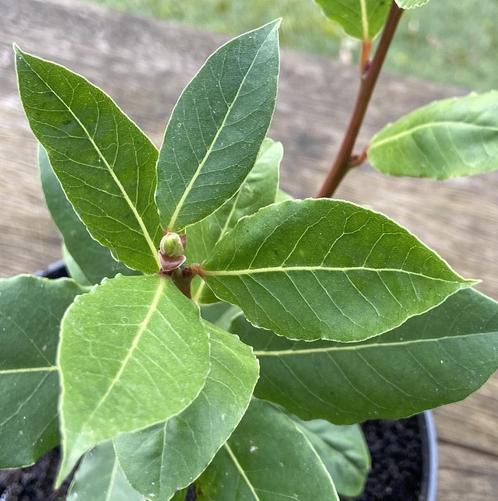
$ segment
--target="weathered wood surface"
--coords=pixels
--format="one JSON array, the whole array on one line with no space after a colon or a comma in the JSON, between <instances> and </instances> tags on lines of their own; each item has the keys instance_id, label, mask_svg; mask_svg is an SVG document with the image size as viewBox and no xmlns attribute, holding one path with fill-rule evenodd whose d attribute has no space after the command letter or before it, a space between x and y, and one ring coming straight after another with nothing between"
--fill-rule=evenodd
<instances>
[{"instance_id":1,"label":"weathered wood surface","mask_svg":"<svg viewBox=\"0 0 498 501\"><path fill-rule=\"evenodd\" d=\"M68 0L0 0L0 274L4 276L22 272L31 272L60 257L59 239L43 204L35 162L35 144L22 113L17 96L11 45L14 40L24 49L64 64L83 74L110 93L128 114L140 124L157 145L160 141L165 123L179 93L208 54L222 41L223 37L168 23L119 14L99 7ZM384 177L365 166L351 173L341 187L338 196L381 210L409 228L435 249L465 276L485 278L480 289L498 298L498 198L498 173L440 183L421 180ZM295 196L308 196L314 194L338 144L354 98L356 83L356 69L330 60L283 51L279 101L270 136L284 142L285 152L282 185ZM496 376L479 392L466 401L436 411L440 445L439 499L446 501L480 501L496 499L498 491L498 380ZM464 91L404 78L384 76L379 83L360 141L361 146L381 126L405 112L434 99L459 94Z\"/></svg>"}]
</instances>

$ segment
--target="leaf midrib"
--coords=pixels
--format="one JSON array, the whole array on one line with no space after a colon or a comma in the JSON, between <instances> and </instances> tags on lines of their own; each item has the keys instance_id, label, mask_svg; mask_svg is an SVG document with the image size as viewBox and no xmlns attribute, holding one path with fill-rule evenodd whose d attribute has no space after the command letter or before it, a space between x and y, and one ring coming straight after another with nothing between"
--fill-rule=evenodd
<instances>
[{"instance_id":1,"label":"leaf midrib","mask_svg":"<svg viewBox=\"0 0 498 501\"><path fill-rule=\"evenodd\" d=\"M160 278L152 300L143 321L138 325L138 329L128 350L125 357L124 357L118 370L110 383L108 388L86 420L79 429L83 430L107 399L122 375L134 353L144 333L147 329L153 315L156 311L166 284L166 278Z\"/></svg>"},{"instance_id":2,"label":"leaf midrib","mask_svg":"<svg viewBox=\"0 0 498 501\"><path fill-rule=\"evenodd\" d=\"M17 49L17 51L31 70L43 83L63 105L67 109L83 130L85 134L105 166L114 181L118 187L139 225L143 235L151 251L153 257L159 268L160 268L159 258L157 254L157 250L144 222L128 195L119 179L116 175L105 157L85 126L71 108L45 80L32 66L21 51Z\"/></svg>"},{"instance_id":3,"label":"leaf midrib","mask_svg":"<svg viewBox=\"0 0 498 501\"><path fill-rule=\"evenodd\" d=\"M453 336L444 336L437 338L428 338L405 341L401 341L381 343L373 343L358 345L333 346L325 348L320 348L276 350L255 350L254 355L258 357L275 357L292 356L309 355L333 352L350 351L381 348L404 347L415 344L421 344L451 340L463 339L480 336L498 335L498 331L490 331L488 332L482 332L462 334Z\"/></svg>"},{"instance_id":4,"label":"leaf midrib","mask_svg":"<svg viewBox=\"0 0 498 501\"><path fill-rule=\"evenodd\" d=\"M16 369L9 369L1 370L0 368L0 377L1 375L10 374L30 373L43 372L50 372L57 371L59 367L55 366L46 366L44 367L36 367Z\"/></svg>"},{"instance_id":5,"label":"leaf midrib","mask_svg":"<svg viewBox=\"0 0 498 501\"><path fill-rule=\"evenodd\" d=\"M258 56L262 48L265 44L268 38L275 28L272 28L268 33L258 49L252 61L241 82L233 99L226 112L222 122L209 146L209 147L195 172L183 193L172 215L168 224L168 229L174 230L176 221L185 202L204 166L210 156L219 137L225 126L227 120L230 115L233 108L239 97L241 90L245 83L248 75L251 71Z\"/></svg>"},{"instance_id":6,"label":"leaf midrib","mask_svg":"<svg viewBox=\"0 0 498 501\"><path fill-rule=\"evenodd\" d=\"M412 276L418 276L427 279L448 283L471 284L474 282L463 279L448 280L442 278L429 276L416 272L393 268L374 268L358 266L359 267L335 267L313 266L290 266L286 267L280 266L272 267L235 270L211 270L203 269L203 276L235 276L268 273L286 273L296 271L314 272L318 271L337 272L346 273L352 271L363 271L379 273L380 272L393 272L406 274Z\"/></svg>"},{"instance_id":7,"label":"leaf midrib","mask_svg":"<svg viewBox=\"0 0 498 501\"><path fill-rule=\"evenodd\" d=\"M244 470L240 464L236 456L228 444L228 442L226 442L223 447L225 448L230 458L234 464L237 470L240 474L254 497L255 501L261 501L255 489Z\"/></svg>"},{"instance_id":8,"label":"leaf midrib","mask_svg":"<svg viewBox=\"0 0 498 501\"><path fill-rule=\"evenodd\" d=\"M446 120L441 121L432 121L414 126L404 131L400 132L379 140L374 140L368 148L369 152L370 151L378 147L394 141L406 136L411 135L416 132L428 128L448 127L450 126L455 127L484 129L498 132L498 128L490 126L458 121Z\"/></svg>"}]
</instances>

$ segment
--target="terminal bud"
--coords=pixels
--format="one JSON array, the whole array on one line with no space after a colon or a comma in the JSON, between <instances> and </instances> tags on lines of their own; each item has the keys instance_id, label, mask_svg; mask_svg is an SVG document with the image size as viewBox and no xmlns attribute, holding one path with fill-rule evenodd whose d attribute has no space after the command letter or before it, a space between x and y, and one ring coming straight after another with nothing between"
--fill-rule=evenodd
<instances>
[{"instance_id":1,"label":"terminal bud","mask_svg":"<svg viewBox=\"0 0 498 501\"><path fill-rule=\"evenodd\" d=\"M174 232L167 232L162 238L160 244L160 250L161 254L165 257L179 257L184 255L184 240L181 236Z\"/></svg>"}]
</instances>

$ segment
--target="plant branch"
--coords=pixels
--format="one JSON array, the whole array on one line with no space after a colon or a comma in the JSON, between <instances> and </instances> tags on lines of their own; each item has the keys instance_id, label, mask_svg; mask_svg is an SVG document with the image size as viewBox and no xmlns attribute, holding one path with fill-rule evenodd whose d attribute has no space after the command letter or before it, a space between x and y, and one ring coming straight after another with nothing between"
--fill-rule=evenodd
<instances>
[{"instance_id":1,"label":"plant branch","mask_svg":"<svg viewBox=\"0 0 498 501\"><path fill-rule=\"evenodd\" d=\"M370 64L366 64L361 76L361 82L353 112L346 132L336 158L324 182L316 197L331 197L348 171L352 166L351 162L353 149L360 129L362 124L381 69L395 32L402 14L403 10L399 8L393 0L391 8L375 54Z\"/></svg>"}]
</instances>

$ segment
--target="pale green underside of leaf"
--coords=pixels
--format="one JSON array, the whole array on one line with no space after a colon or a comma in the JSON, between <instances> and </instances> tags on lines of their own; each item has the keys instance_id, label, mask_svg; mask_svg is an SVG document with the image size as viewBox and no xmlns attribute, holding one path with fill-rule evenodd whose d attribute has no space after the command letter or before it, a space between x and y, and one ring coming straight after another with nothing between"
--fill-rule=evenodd
<instances>
[{"instance_id":1,"label":"pale green underside of leaf","mask_svg":"<svg viewBox=\"0 0 498 501\"><path fill-rule=\"evenodd\" d=\"M114 256L131 268L148 273L158 271L157 247L162 233L154 201L157 150L149 140L106 94L82 77L61 66L27 54L16 48L16 62L21 99L32 130L47 152L52 166L70 202L95 239L110 249Z\"/></svg>"},{"instance_id":2,"label":"pale green underside of leaf","mask_svg":"<svg viewBox=\"0 0 498 501\"><path fill-rule=\"evenodd\" d=\"M409 9L420 7L425 5L430 1L428 0L396 0L396 2L400 8Z\"/></svg>"},{"instance_id":3,"label":"pale green underside of leaf","mask_svg":"<svg viewBox=\"0 0 498 501\"><path fill-rule=\"evenodd\" d=\"M307 438L290 417L271 405L260 400L253 400L241 423L204 473L196 483L199 501L282 501L290 499L301 501L316 500L339 501L331 478L323 463Z\"/></svg>"},{"instance_id":4,"label":"pale green underside of leaf","mask_svg":"<svg viewBox=\"0 0 498 501\"><path fill-rule=\"evenodd\" d=\"M119 275L112 279L108 279L79 300L75 301L64 317L61 329L61 341L58 364L60 368L62 392L60 409L64 456L59 479L63 478L81 455L95 445L115 437L120 433L135 431L163 421L181 412L196 398L204 385L209 369L209 353L208 336L200 319L198 310L175 286L170 279L158 276L137 276L125 277ZM127 412L116 412L123 408Z\"/></svg>"},{"instance_id":5,"label":"pale green underside of leaf","mask_svg":"<svg viewBox=\"0 0 498 501\"><path fill-rule=\"evenodd\" d=\"M263 142L254 166L245 180L237 194L228 201L214 213L203 220L187 228L187 258L189 263L200 263L210 256L216 243L244 216L252 214L262 207L269 205L275 201L279 178L279 167L284 152L281 143L275 142L267 137ZM193 282L192 291L193 300L203 303L210 303L219 301L206 286L204 281L199 280Z\"/></svg>"},{"instance_id":6,"label":"pale green underside of leaf","mask_svg":"<svg viewBox=\"0 0 498 501\"><path fill-rule=\"evenodd\" d=\"M315 0L328 18L339 23L350 36L360 39L365 39L369 40L373 39L383 26L386 19L390 4L389 0Z\"/></svg>"},{"instance_id":7,"label":"pale green underside of leaf","mask_svg":"<svg viewBox=\"0 0 498 501\"><path fill-rule=\"evenodd\" d=\"M253 165L270 123L275 104L279 66L278 29L280 21L274 21L258 29L239 36L225 44L212 55L185 89L175 107L167 127L158 162L158 182L156 198L163 226L172 229L179 230L203 219L217 209L237 192Z\"/></svg>"},{"instance_id":8,"label":"pale green underside of leaf","mask_svg":"<svg viewBox=\"0 0 498 501\"><path fill-rule=\"evenodd\" d=\"M178 416L172 418L166 422L132 434L122 435L114 442L120 463L128 479L137 490L149 498L163 500L169 499L178 490L187 486L197 478L212 460L218 450L229 437L243 416L250 402L258 376L258 363L250 348L239 341L237 337L222 330L206 322L206 330L210 333L211 353L211 370L203 390L194 402Z\"/></svg>"},{"instance_id":9,"label":"pale green underside of leaf","mask_svg":"<svg viewBox=\"0 0 498 501\"><path fill-rule=\"evenodd\" d=\"M374 136L368 149L368 158L373 167L387 174L401 176L427 177L441 179L478 174L498 169L498 91L491 91L482 95L471 94L465 97L440 100L412 112L386 127Z\"/></svg>"},{"instance_id":10,"label":"pale green underside of leaf","mask_svg":"<svg viewBox=\"0 0 498 501\"><path fill-rule=\"evenodd\" d=\"M370 467L370 454L360 425L341 426L335 425L324 420L303 421L296 417L292 417L307 437L322 460L335 484L338 493L343 496L352 497L360 495L363 491Z\"/></svg>"},{"instance_id":11,"label":"pale green underside of leaf","mask_svg":"<svg viewBox=\"0 0 498 501\"><path fill-rule=\"evenodd\" d=\"M316 340L320 338L345 342L357 341L378 335L400 325L410 317L427 311L460 289L471 285L452 271L445 262L407 231L382 215L347 202L324 199L283 202L264 208L253 215L242 219L218 244L204 266L205 280L217 297L240 307L252 323L292 339Z\"/></svg>"},{"instance_id":12,"label":"pale green underside of leaf","mask_svg":"<svg viewBox=\"0 0 498 501\"><path fill-rule=\"evenodd\" d=\"M32 464L44 453L57 445L59 438L58 431L57 404L59 388L58 377L55 362L60 322L65 311L76 295L85 291L70 279L50 280L24 275L12 278L0 280L0 393L2 397L0 408L0 468L11 468Z\"/></svg>"},{"instance_id":13,"label":"pale green underside of leaf","mask_svg":"<svg viewBox=\"0 0 498 501\"><path fill-rule=\"evenodd\" d=\"M112 442L107 442L98 446L86 454L72 481L67 499L69 501L145 501L145 498L133 489L126 478L119 464L113 448Z\"/></svg>"},{"instance_id":14,"label":"pale green underside of leaf","mask_svg":"<svg viewBox=\"0 0 498 501\"><path fill-rule=\"evenodd\" d=\"M63 238L68 257L66 264L72 277L80 283L96 284L106 277L112 277L118 273L129 274L134 273L114 259L110 251L92 238L83 222L79 218L67 198L50 164L47 154L43 147L39 145L38 156L38 163L40 171L41 181L47 206ZM77 268L69 261L73 259ZM77 273L74 277L72 270Z\"/></svg>"},{"instance_id":15,"label":"pale green underside of leaf","mask_svg":"<svg viewBox=\"0 0 498 501\"><path fill-rule=\"evenodd\" d=\"M415 317L396 329L375 339L357 344L344 344L324 342L307 343L290 341L265 331L256 329L240 316L235 319L231 329L245 342L253 346L260 362L260 379L255 391L256 396L279 403L303 419L322 418L340 424L356 423L369 419L397 419L445 404L461 400L479 388L498 367L498 303L473 290L463 290L452 296L441 305L422 316Z\"/></svg>"}]
</instances>

